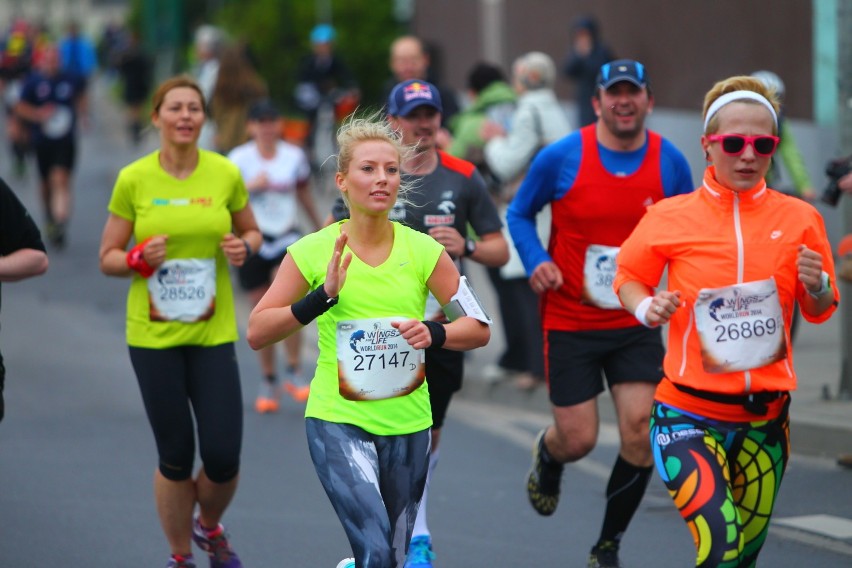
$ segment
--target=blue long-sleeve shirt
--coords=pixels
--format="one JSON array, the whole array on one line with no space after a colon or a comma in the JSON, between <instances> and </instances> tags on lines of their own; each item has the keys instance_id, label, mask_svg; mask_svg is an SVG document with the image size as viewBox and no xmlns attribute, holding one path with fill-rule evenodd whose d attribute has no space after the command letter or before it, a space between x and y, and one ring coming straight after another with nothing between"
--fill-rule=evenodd
<instances>
[{"instance_id":1,"label":"blue long-sleeve shirt","mask_svg":"<svg viewBox=\"0 0 852 568\"><path fill-rule=\"evenodd\" d=\"M552 260L543 243L539 239L536 231L535 216L549 203L562 199L572 188L581 164L582 157L582 146L581 131L578 130L542 150L533 161L522 184L507 210L507 222L511 237L529 276L540 263ZM663 139L660 156L660 170L665 197L690 192L694 189L689 163L681 153L669 140ZM612 174L627 176L637 171L645 158L648 145L646 136L646 143L637 150L625 152L610 150L597 143L603 167Z\"/></svg>"}]
</instances>

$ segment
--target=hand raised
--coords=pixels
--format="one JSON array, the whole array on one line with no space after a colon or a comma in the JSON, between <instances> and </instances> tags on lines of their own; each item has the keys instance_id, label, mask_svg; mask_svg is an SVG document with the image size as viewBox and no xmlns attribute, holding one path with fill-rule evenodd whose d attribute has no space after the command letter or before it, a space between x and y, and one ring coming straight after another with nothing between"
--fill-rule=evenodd
<instances>
[{"instance_id":1,"label":"hand raised","mask_svg":"<svg viewBox=\"0 0 852 568\"><path fill-rule=\"evenodd\" d=\"M332 257L328 265L326 279L324 285L325 292L331 298L337 297L345 282L348 267L352 260L352 253L343 254L344 248L348 240L348 235L342 232L336 239Z\"/></svg>"}]
</instances>

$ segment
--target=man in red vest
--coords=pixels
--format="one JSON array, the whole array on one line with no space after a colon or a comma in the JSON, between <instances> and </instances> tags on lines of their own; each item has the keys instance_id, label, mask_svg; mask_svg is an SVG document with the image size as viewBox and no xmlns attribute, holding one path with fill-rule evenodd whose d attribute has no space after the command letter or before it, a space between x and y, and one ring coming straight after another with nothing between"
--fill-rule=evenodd
<instances>
[{"instance_id":1,"label":"man in red vest","mask_svg":"<svg viewBox=\"0 0 852 568\"><path fill-rule=\"evenodd\" d=\"M537 155L508 210L507 219L512 238L525 267L533 290L540 295L544 336L545 370L555 423L537 435L527 487L532 506L541 515L552 515L558 503L563 465L581 459L595 447L599 426L597 397L608 385L616 410L621 443L606 491L607 505L599 541L592 547L588 567L617 567L620 540L642 499L653 468L647 426L656 385L662 378L663 345L660 330L645 328L633 315L622 308L612 288L618 249L651 204L669 196L689 192L694 188L687 160L670 142L644 127L646 116L652 111L654 101L643 64L630 60L618 60L602 65L592 103L598 120L547 147ZM535 216L548 204L552 213L550 240L546 250L536 234Z\"/></svg>"}]
</instances>

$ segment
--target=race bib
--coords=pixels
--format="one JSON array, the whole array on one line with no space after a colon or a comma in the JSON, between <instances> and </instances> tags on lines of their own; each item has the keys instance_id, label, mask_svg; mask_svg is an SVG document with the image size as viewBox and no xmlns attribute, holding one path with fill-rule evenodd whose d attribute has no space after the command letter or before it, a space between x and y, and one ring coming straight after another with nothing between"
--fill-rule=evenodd
<instances>
[{"instance_id":1,"label":"race bib","mask_svg":"<svg viewBox=\"0 0 852 568\"><path fill-rule=\"evenodd\" d=\"M583 287L580 299L585 303L593 305L602 309L623 309L613 289L613 283L616 271L616 257L619 251L618 247L591 244L586 250L584 269Z\"/></svg>"},{"instance_id":2,"label":"race bib","mask_svg":"<svg viewBox=\"0 0 852 568\"><path fill-rule=\"evenodd\" d=\"M51 139L57 139L65 137L71 130L73 122L73 115L71 109L64 105L56 104L52 113L48 119L42 123L41 128L44 135Z\"/></svg>"},{"instance_id":3,"label":"race bib","mask_svg":"<svg viewBox=\"0 0 852 568\"><path fill-rule=\"evenodd\" d=\"M403 319L399 317L380 318L342 321L337 323L336 345L338 364L339 392L345 399L356 401L379 400L408 395L422 385L425 379L425 354L423 350L412 348L396 329L391 326L391 322Z\"/></svg>"},{"instance_id":4,"label":"race bib","mask_svg":"<svg viewBox=\"0 0 852 568\"><path fill-rule=\"evenodd\" d=\"M758 368L785 359L787 350L782 311L774 278L720 288L700 290L694 308L696 327L700 339L703 368L709 373L725 373Z\"/></svg>"},{"instance_id":5,"label":"race bib","mask_svg":"<svg viewBox=\"0 0 852 568\"><path fill-rule=\"evenodd\" d=\"M148 280L148 287L150 311L149 317L153 321L178 321L191 323L210 319L215 312L216 278L215 259L173 259L165 261Z\"/></svg>"}]
</instances>

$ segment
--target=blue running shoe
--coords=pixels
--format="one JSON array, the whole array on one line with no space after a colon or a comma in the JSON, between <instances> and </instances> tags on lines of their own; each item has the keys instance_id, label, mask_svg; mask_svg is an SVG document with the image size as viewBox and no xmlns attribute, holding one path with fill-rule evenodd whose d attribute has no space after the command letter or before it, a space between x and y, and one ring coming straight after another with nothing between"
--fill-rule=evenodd
<instances>
[{"instance_id":1,"label":"blue running shoe","mask_svg":"<svg viewBox=\"0 0 852 568\"><path fill-rule=\"evenodd\" d=\"M336 567L337 568L355 568L355 562L354 558L347 558L342 560L341 560Z\"/></svg>"},{"instance_id":2,"label":"blue running shoe","mask_svg":"<svg viewBox=\"0 0 852 568\"><path fill-rule=\"evenodd\" d=\"M193 541L210 556L210 568L243 568L238 556L230 546L223 526L220 523L217 528L212 531L208 531L200 525L198 514L194 518L192 535Z\"/></svg>"},{"instance_id":3,"label":"blue running shoe","mask_svg":"<svg viewBox=\"0 0 852 568\"><path fill-rule=\"evenodd\" d=\"M432 560L436 557L432 550L431 540L430 536L414 536L409 545L409 549L404 568L432 568Z\"/></svg>"}]
</instances>

